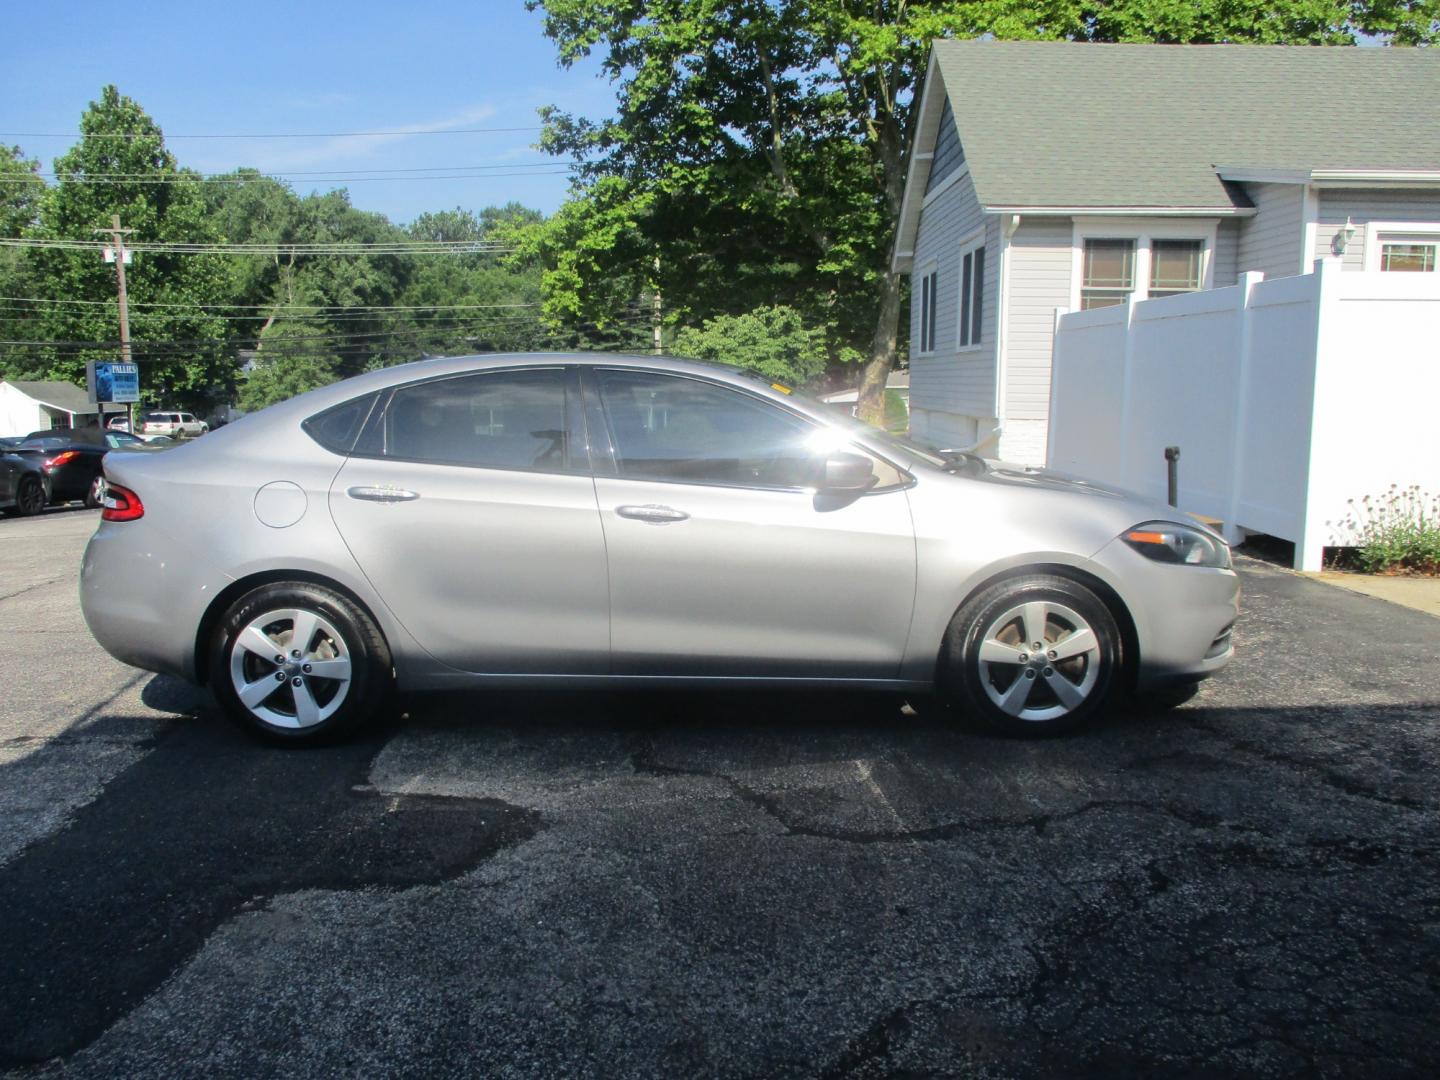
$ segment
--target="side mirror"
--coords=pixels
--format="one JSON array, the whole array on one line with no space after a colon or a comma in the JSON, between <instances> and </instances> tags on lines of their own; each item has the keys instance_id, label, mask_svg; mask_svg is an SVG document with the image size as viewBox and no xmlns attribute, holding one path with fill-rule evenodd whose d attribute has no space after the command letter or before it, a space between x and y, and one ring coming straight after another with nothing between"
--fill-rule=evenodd
<instances>
[{"instance_id":1,"label":"side mirror","mask_svg":"<svg viewBox=\"0 0 1440 1080\"><path fill-rule=\"evenodd\" d=\"M828 454L820 463L820 474L817 486L822 493L853 493L867 490L875 484L873 463L869 457L852 452L839 451Z\"/></svg>"}]
</instances>

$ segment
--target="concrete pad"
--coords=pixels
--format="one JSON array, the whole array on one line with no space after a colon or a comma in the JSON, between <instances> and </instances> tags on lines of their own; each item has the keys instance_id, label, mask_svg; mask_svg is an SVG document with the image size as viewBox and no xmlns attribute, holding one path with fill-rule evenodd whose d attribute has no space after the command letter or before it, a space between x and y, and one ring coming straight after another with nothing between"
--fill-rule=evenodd
<instances>
[{"instance_id":1,"label":"concrete pad","mask_svg":"<svg viewBox=\"0 0 1440 1080\"><path fill-rule=\"evenodd\" d=\"M1335 572L1327 572L1307 575L1326 583L1404 606L1440 618L1440 577L1390 576Z\"/></svg>"}]
</instances>

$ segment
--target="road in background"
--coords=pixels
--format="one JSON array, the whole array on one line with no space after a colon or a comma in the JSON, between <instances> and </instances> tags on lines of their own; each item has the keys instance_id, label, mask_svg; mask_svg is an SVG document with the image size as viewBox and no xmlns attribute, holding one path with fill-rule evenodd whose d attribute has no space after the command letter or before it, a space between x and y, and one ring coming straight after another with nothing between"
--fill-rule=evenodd
<instances>
[{"instance_id":1,"label":"road in background","mask_svg":"<svg viewBox=\"0 0 1440 1080\"><path fill-rule=\"evenodd\" d=\"M75 606L75 570L93 512L0 522L3 837L10 860L0 868L0 1067L63 1061L66 1075L169 1074L818 1075L1214 1072L1431 1075L1440 1061L1436 764L1440 761L1440 621L1248 561L1236 663L1180 710L1131 709L1078 736L1041 742L999 740L900 712L894 698L799 695L500 695L430 700L356 744L305 752L261 748L227 724L200 693L114 664L90 642Z\"/></svg>"}]
</instances>

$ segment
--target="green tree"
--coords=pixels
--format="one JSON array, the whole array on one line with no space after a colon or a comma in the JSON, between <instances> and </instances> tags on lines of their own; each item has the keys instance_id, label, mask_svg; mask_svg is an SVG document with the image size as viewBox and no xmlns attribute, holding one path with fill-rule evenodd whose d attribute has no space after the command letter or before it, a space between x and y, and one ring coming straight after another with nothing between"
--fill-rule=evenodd
<instances>
[{"instance_id":1,"label":"green tree","mask_svg":"<svg viewBox=\"0 0 1440 1080\"><path fill-rule=\"evenodd\" d=\"M45 186L38 175L39 161L25 157L21 148L0 145L0 238L19 238L35 227ZM33 267L23 248L0 246L0 297L24 298L34 296ZM35 337L35 324L38 305L18 303L12 300L0 300L0 341L26 340ZM0 346L0 377L25 378L39 373L44 363L43 356L27 346Z\"/></svg>"},{"instance_id":2,"label":"green tree","mask_svg":"<svg viewBox=\"0 0 1440 1080\"><path fill-rule=\"evenodd\" d=\"M794 386L803 386L824 372L827 359L823 330L806 326L799 311L783 306L773 306L736 316L720 315L706 321L702 328L683 328L674 336L674 351L684 356L721 362L756 372L770 379Z\"/></svg>"},{"instance_id":3,"label":"green tree","mask_svg":"<svg viewBox=\"0 0 1440 1080\"><path fill-rule=\"evenodd\" d=\"M108 225L117 213L135 242L202 242L220 239L207 215L198 175L181 169L165 146L161 129L135 102L108 85L81 118L81 142L54 162L57 183L46 190L33 235L46 239L96 241L95 229ZM142 390L151 401L201 408L227 394L234 375L233 359L226 345L227 324L206 308L224 301L228 275L221 255L137 253L127 272L131 334L142 369ZM42 249L34 252L35 282L41 296L93 302L88 306L61 304L48 305L38 322L46 340L65 342L112 342L118 339L115 271L93 250ZM117 348L80 345L55 347L48 359L48 376L83 383L86 359L115 359Z\"/></svg>"},{"instance_id":4,"label":"green tree","mask_svg":"<svg viewBox=\"0 0 1440 1080\"><path fill-rule=\"evenodd\" d=\"M340 360L325 344L316 340L318 331L309 321L282 319L273 322L261 337L261 346L257 353L254 367L242 377L238 390L238 405L248 413L337 381L340 377Z\"/></svg>"},{"instance_id":5,"label":"green tree","mask_svg":"<svg viewBox=\"0 0 1440 1080\"><path fill-rule=\"evenodd\" d=\"M825 329L835 357L862 355L861 415L879 421L885 377L896 357L904 281L889 268L909 149L915 93L929 42L944 35L1109 41L1353 43L1357 31L1378 32L1404 43L1436 40L1437 0L1075 0L793 0L527 0L528 8L544 10L544 31L555 43L563 66L596 52L618 95L615 118L596 123L547 109L542 146L578 162L577 206L564 208L529 245L545 263L546 311L551 316L615 317L642 289L659 290L669 311L684 322L726 303L733 314L784 298Z\"/></svg>"}]
</instances>

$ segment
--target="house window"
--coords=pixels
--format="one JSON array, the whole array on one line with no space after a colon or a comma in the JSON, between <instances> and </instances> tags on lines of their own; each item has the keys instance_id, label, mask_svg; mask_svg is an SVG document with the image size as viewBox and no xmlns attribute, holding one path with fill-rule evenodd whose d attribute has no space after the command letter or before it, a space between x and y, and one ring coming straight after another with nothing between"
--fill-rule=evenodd
<instances>
[{"instance_id":1,"label":"house window","mask_svg":"<svg viewBox=\"0 0 1440 1080\"><path fill-rule=\"evenodd\" d=\"M961 248L959 293L958 344L960 348L978 347L981 343L983 328L985 248L983 243L973 243Z\"/></svg>"},{"instance_id":2,"label":"house window","mask_svg":"<svg viewBox=\"0 0 1440 1080\"><path fill-rule=\"evenodd\" d=\"M1084 244L1081 308L1085 310L1124 303L1127 297L1135 289L1135 266L1136 242L1132 239L1086 238Z\"/></svg>"},{"instance_id":3,"label":"house window","mask_svg":"<svg viewBox=\"0 0 1440 1080\"><path fill-rule=\"evenodd\" d=\"M1156 240L1151 241L1151 264L1148 297L1154 298L1201 290L1203 278L1202 271L1203 242L1199 240Z\"/></svg>"},{"instance_id":4,"label":"house window","mask_svg":"<svg viewBox=\"0 0 1440 1080\"><path fill-rule=\"evenodd\" d=\"M1387 242L1382 245L1381 260L1381 270L1391 272L1437 272L1437 249L1440 245L1435 242Z\"/></svg>"},{"instance_id":5,"label":"house window","mask_svg":"<svg viewBox=\"0 0 1440 1080\"><path fill-rule=\"evenodd\" d=\"M921 288L919 322L919 353L930 353L935 351L938 270L932 270L920 278Z\"/></svg>"}]
</instances>

